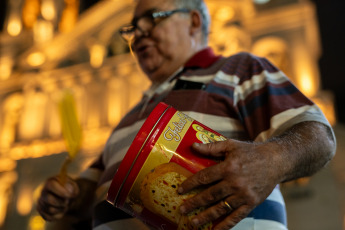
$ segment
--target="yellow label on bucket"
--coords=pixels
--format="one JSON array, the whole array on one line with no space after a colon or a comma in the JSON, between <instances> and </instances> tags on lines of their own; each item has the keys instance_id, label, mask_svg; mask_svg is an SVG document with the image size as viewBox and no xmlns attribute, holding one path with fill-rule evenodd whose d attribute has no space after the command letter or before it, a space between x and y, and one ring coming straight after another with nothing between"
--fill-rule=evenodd
<instances>
[{"instance_id":1,"label":"yellow label on bucket","mask_svg":"<svg viewBox=\"0 0 345 230\"><path fill-rule=\"evenodd\" d=\"M170 120L159 137L147 158L136 178L132 186L127 198L126 202L130 202L133 206L134 203L139 204L141 203L139 196L140 192L140 187L141 183L147 174L153 169L159 165L169 162L182 140L194 120L181 112L177 111ZM138 207L134 208L138 213Z\"/></svg>"}]
</instances>

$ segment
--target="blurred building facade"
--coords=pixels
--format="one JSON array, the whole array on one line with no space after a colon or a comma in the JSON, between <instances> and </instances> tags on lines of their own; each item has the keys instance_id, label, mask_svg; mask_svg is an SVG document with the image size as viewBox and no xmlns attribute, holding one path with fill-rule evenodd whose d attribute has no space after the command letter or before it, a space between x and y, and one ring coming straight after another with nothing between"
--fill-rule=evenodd
<instances>
[{"instance_id":1,"label":"blurred building facade","mask_svg":"<svg viewBox=\"0 0 345 230\"><path fill-rule=\"evenodd\" d=\"M134 4L130 1L110 0L97 1L77 0L7 0L5 4L5 12L0 39L0 222L0 229L21 229L36 230L49 228L35 210L35 201L41 182L51 175L57 174L66 154L66 148L61 132L57 103L64 89L70 89L73 93L76 101L78 114L83 132L83 140L80 153L69 169L71 174L75 175L86 167L101 151L112 129L126 112L140 99L142 94L149 86L149 82L139 68L126 43L122 41L117 33L118 28L130 20ZM321 54L317 19L315 13L315 6L308 0L206 0L212 19L210 38L210 45L218 54L229 55L242 51L246 51L266 57L286 73L294 84L321 107L332 124L336 122L332 94L322 90L317 62Z\"/></svg>"}]
</instances>

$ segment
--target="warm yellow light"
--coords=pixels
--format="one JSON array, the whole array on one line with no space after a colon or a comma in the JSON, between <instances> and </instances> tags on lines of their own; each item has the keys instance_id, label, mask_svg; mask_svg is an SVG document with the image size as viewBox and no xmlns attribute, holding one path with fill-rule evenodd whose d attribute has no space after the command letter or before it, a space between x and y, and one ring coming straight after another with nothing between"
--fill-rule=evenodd
<instances>
[{"instance_id":1,"label":"warm yellow light","mask_svg":"<svg viewBox=\"0 0 345 230\"><path fill-rule=\"evenodd\" d=\"M89 116L87 122L87 127L90 128L99 128L100 126L99 116L99 112L95 111L91 112L93 113L89 113Z\"/></svg>"},{"instance_id":2,"label":"warm yellow light","mask_svg":"<svg viewBox=\"0 0 345 230\"><path fill-rule=\"evenodd\" d=\"M8 57L1 57L0 60L0 80L5 80L9 78L12 72L13 61L12 58Z\"/></svg>"},{"instance_id":3,"label":"warm yellow light","mask_svg":"<svg viewBox=\"0 0 345 230\"><path fill-rule=\"evenodd\" d=\"M25 100L19 123L20 123L17 132L18 137L24 140L32 140L40 138L44 129L44 119L46 111L47 101L47 95L41 92L35 92L32 88L26 92L25 96ZM40 144L36 142L31 145L37 147L37 151L41 150Z\"/></svg>"},{"instance_id":4,"label":"warm yellow light","mask_svg":"<svg viewBox=\"0 0 345 230\"><path fill-rule=\"evenodd\" d=\"M45 61L46 60L45 55L41 52L34 52L36 53L31 53L27 58L27 63L32 66L36 67L42 65Z\"/></svg>"},{"instance_id":5,"label":"warm yellow light","mask_svg":"<svg viewBox=\"0 0 345 230\"><path fill-rule=\"evenodd\" d=\"M29 230L44 230L45 228L45 221L41 216L37 215L36 216L32 216L30 219L29 224Z\"/></svg>"},{"instance_id":6,"label":"warm yellow light","mask_svg":"<svg viewBox=\"0 0 345 230\"><path fill-rule=\"evenodd\" d=\"M295 64L295 81L294 81L296 85L306 96L310 97L314 97L318 92L320 83L318 70L317 67L313 61L313 58L309 51L307 50L305 45L301 42L297 42L294 48L293 56Z\"/></svg>"},{"instance_id":7,"label":"warm yellow light","mask_svg":"<svg viewBox=\"0 0 345 230\"><path fill-rule=\"evenodd\" d=\"M33 143L31 146L33 150L33 156L34 158L38 157L37 158L42 156L46 154L46 145L43 143L37 142L39 143Z\"/></svg>"},{"instance_id":8,"label":"warm yellow light","mask_svg":"<svg viewBox=\"0 0 345 230\"><path fill-rule=\"evenodd\" d=\"M315 95L316 91L316 86L315 86L313 78L308 74L307 73L303 73L299 78L298 80L300 88L301 91L308 96L312 96Z\"/></svg>"},{"instance_id":9,"label":"warm yellow light","mask_svg":"<svg viewBox=\"0 0 345 230\"><path fill-rule=\"evenodd\" d=\"M28 28L32 28L37 18L40 13L40 0L25 0L25 2L22 9L22 16L24 25Z\"/></svg>"},{"instance_id":10,"label":"warm yellow light","mask_svg":"<svg viewBox=\"0 0 345 230\"><path fill-rule=\"evenodd\" d=\"M5 158L0 158L0 172L4 172L14 170L16 167L16 161L15 161L11 159Z\"/></svg>"},{"instance_id":11,"label":"warm yellow light","mask_svg":"<svg viewBox=\"0 0 345 230\"><path fill-rule=\"evenodd\" d=\"M3 223L6 216L6 213L8 201L7 194L2 194L5 192L1 191L0 192L0 225L1 227Z\"/></svg>"},{"instance_id":12,"label":"warm yellow light","mask_svg":"<svg viewBox=\"0 0 345 230\"><path fill-rule=\"evenodd\" d=\"M55 18L56 14L55 5L54 7L54 2L51 0L44 0L46 1L42 1L41 10L42 16L47 20L53 20Z\"/></svg>"},{"instance_id":13,"label":"warm yellow light","mask_svg":"<svg viewBox=\"0 0 345 230\"><path fill-rule=\"evenodd\" d=\"M34 25L33 30L34 34L34 38L35 42L43 42L51 40L53 36L54 31L54 27L52 23L48 21L41 20L37 20Z\"/></svg>"},{"instance_id":14,"label":"warm yellow light","mask_svg":"<svg viewBox=\"0 0 345 230\"><path fill-rule=\"evenodd\" d=\"M5 119L5 123L3 128L2 129L0 137L0 147L4 150L6 151L10 149L11 146L15 139L15 131L12 124L10 124L11 120L11 118L7 117Z\"/></svg>"},{"instance_id":15,"label":"warm yellow light","mask_svg":"<svg viewBox=\"0 0 345 230\"><path fill-rule=\"evenodd\" d=\"M20 115L23 105L23 98L22 93L13 93L5 99L2 103L2 126L0 130L0 148L5 151L9 149L14 142L16 134L16 125L19 121Z\"/></svg>"},{"instance_id":16,"label":"warm yellow light","mask_svg":"<svg viewBox=\"0 0 345 230\"><path fill-rule=\"evenodd\" d=\"M62 33L68 32L72 30L73 29L76 22L76 18L74 13L73 10L65 10L63 14L63 17L59 25L59 28Z\"/></svg>"},{"instance_id":17,"label":"warm yellow light","mask_svg":"<svg viewBox=\"0 0 345 230\"><path fill-rule=\"evenodd\" d=\"M18 146L18 147L11 148L10 152L9 156L10 155L12 159L17 160L24 159L22 158L27 158L27 153L26 148L22 146Z\"/></svg>"},{"instance_id":18,"label":"warm yellow light","mask_svg":"<svg viewBox=\"0 0 345 230\"><path fill-rule=\"evenodd\" d=\"M314 97L311 99L315 102L314 103L318 105L318 106L322 111L325 115L327 119L332 126L336 124L336 115L334 105L334 101L332 96L326 93L324 93L324 94L318 97Z\"/></svg>"},{"instance_id":19,"label":"warm yellow light","mask_svg":"<svg viewBox=\"0 0 345 230\"><path fill-rule=\"evenodd\" d=\"M28 215L31 211L33 203L32 194L33 196L31 189L27 187L25 187L21 189L20 192L16 205L18 213L23 216Z\"/></svg>"},{"instance_id":20,"label":"warm yellow light","mask_svg":"<svg viewBox=\"0 0 345 230\"><path fill-rule=\"evenodd\" d=\"M84 137L82 145L84 150L83 153L89 155L94 156L94 152L97 152L102 149L103 144L105 143L108 138L110 133L111 133L111 129L107 128L94 128L96 129L91 129L85 130L84 134L83 135ZM87 167L84 165L84 161L82 168L83 168Z\"/></svg>"},{"instance_id":21,"label":"warm yellow light","mask_svg":"<svg viewBox=\"0 0 345 230\"><path fill-rule=\"evenodd\" d=\"M65 74L64 76L63 83L63 87L66 88L74 88L72 87L76 85L74 77L72 74Z\"/></svg>"},{"instance_id":22,"label":"warm yellow light","mask_svg":"<svg viewBox=\"0 0 345 230\"><path fill-rule=\"evenodd\" d=\"M46 156L54 154L61 152L66 151L65 146L65 142L61 139L62 140L53 141L38 145L36 144L23 145L15 146L11 148L9 154L13 160L19 160L25 158L32 158Z\"/></svg>"},{"instance_id":23,"label":"warm yellow light","mask_svg":"<svg viewBox=\"0 0 345 230\"><path fill-rule=\"evenodd\" d=\"M123 102L125 93L123 92L125 88L125 81L122 79L118 79L114 78L114 79L109 80L107 85L108 89L108 120L109 124L114 125L115 125L119 122L125 111L124 110Z\"/></svg>"},{"instance_id":24,"label":"warm yellow light","mask_svg":"<svg viewBox=\"0 0 345 230\"><path fill-rule=\"evenodd\" d=\"M83 73L79 73L81 74L79 75L81 83L86 85L87 84L91 82L93 78L94 77L90 74L92 73L86 72L81 72Z\"/></svg>"},{"instance_id":25,"label":"warm yellow light","mask_svg":"<svg viewBox=\"0 0 345 230\"><path fill-rule=\"evenodd\" d=\"M16 16L12 17L9 21L7 28L8 33L12 36L18 36L20 33L22 29L22 25L21 21L19 17L14 17Z\"/></svg>"},{"instance_id":26,"label":"warm yellow light","mask_svg":"<svg viewBox=\"0 0 345 230\"><path fill-rule=\"evenodd\" d=\"M100 67L103 63L106 51L105 47L103 45L97 44L95 44L91 46L90 51L90 65L95 68L96 68Z\"/></svg>"},{"instance_id":27,"label":"warm yellow light","mask_svg":"<svg viewBox=\"0 0 345 230\"><path fill-rule=\"evenodd\" d=\"M13 184L17 179L17 175L15 172L11 171L12 172L3 172L1 173L0 182L0 227L1 227L4 221L6 216L9 199L9 198L11 195L11 188Z\"/></svg>"},{"instance_id":28,"label":"warm yellow light","mask_svg":"<svg viewBox=\"0 0 345 230\"><path fill-rule=\"evenodd\" d=\"M217 20L224 21L228 21L232 19L235 15L235 10L231 7L221 7L221 9L220 7L218 11L217 9L217 12L215 16Z\"/></svg>"},{"instance_id":29,"label":"warm yellow light","mask_svg":"<svg viewBox=\"0 0 345 230\"><path fill-rule=\"evenodd\" d=\"M59 30L63 33L71 31L74 27L78 19L79 11L79 1L75 0L65 0L66 5L62 13L61 20L59 24Z\"/></svg>"}]
</instances>

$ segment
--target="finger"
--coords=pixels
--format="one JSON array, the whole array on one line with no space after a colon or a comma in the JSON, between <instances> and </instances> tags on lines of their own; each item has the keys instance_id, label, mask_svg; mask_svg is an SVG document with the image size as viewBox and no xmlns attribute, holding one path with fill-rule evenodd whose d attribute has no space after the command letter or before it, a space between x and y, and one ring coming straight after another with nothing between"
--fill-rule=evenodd
<instances>
[{"instance_id":1,"label":"finger","mask_svg":"<svg viewBox=\"0 0 345 230\"><path fill-rule=\"evenodd\" d=\"M51 215L59 214L60 213L64 213L65 209L66 210L68 209L65 207L56 207L46 204L42 202L38 205L39 210L46 214Z\"/></svg>"},{"instance_id":2,"label":"finger","mask_svg":"<svg viewBox=\"0 0 345 230\"><path fill-rule=\"evenodd\" d=\"M48 191L43 191L39 200L40 200L46 204L50 206L56 207L58 208L62 207L66 207L68 204L70 200L70 199L63 198L58 196L53 193L51 193Z\"/></svg>"},{"instance_id":3,"label":"finger","mask_svg":"<svg viewBox=\"0 0 345 230\"><path fill-rule=\"evenodd\" d=\"M209 206L217 202L218 202L231 194L231 190L227 187L225 182L221 182L217 184L210 187L196 195L188 199L181 205L180 209L183 214L186 214L192 211L197 208L202 207ZM223 203L225 202L220 202Z\"/></svg>"},{"instance_id":4,"label":"finger","mask_svg":"<svg viewBox=\"0 0 345 230\"><path fill-rule=\"evenodd\" d=\"M42 189L40 198L38 199L37 208L42 217L48 221L56 220L62 218L67 210L70 202L79 192L79 188L74 181L70 180L65 184L63 186L59 181L57 177L54 177L47 180L43 189Z\"/></svg>"},{"instance_id":5,"label":"finger","mask_svg":"<svg viewBox=\"0 0 345 230\"><path fill-rule=\"evenodd\" d=\"M209 207L205 210L197 215L196 217L192 219L192 222L196 225L201 225L218 220L222 217L224 218L226 216L233 212L238 208L236 207L240 207L246 203L242 200L237 198L236 195L232 195L218 202L214 205L210 207Z\"/></svg>"},{"instance_id":6,"label":"finger","mask_svg":"<svg viewBox=\"0 0 345 230\"><path fill-rule=\"evenodd\" d=\"M42 211L41 211L38 207L37 210L44 220L49 221L53 221L60 220L62 217L63 219L64 213L50 214L47 213Z\"/></svg>"},{"instance_id":7,"label":"finger","mask_svg":"<svg viewBox=\"0 0 345 230\"><path fill-rule=\"evenodd\" d=\"M46 203L41 199L40 199L37 204L37 210L44 219L48 221L56 220L62 218L67 209L66 207L55 207L50 205Z\"/></svg>"},{"instance_id":8,"label":"finger","mask_svg":"<svg viewBox=\"0 0 345 230\"><path fill-rule=\"evenodd\" d=\"M252 208L249 208L249 206L248 206L245 205L241 206L235 210L223 220L218 224L215 226L214 230L227 230L232 228L242 220L247 217L250 212L251 212Z\"/></svg>"},{"instance_id":9,"label":"finger","mask_svg":"<svg viewBox=\"0 0 345 230\"><path fill-rule=\"evenodd\" d=\"M205 210L197 215L196 217L192 219L192 223L196 226L202 225L207 223L212 222L225 215L230 213L235 210L234 207L233 207L225 201L221 200L223 201L221 201L210 207Z\"/></svg>"},{"instance_id":10,"label":"finger","mask_svg":"<svg viewBox=\"0 0 345 230\"><path fill-rule=\"evenodd\" d=\"M65 198L68 199L73 198L77 196L79 192L79 188L77 184L73 181L72 180L68 180L65 184L61 184L61 183L57 177L52 178L48 179L43 189L43 190L47 190L52 193L59 197Z\"/></svg>"},{"instance_id":11,"label":"finger","mask_svg":"<svg viewBox=\"0 0 345 230\"><path fill-rule=\"evenodd\" d=\"M53 219L53 217L42 210L42 207L38 206L36 207L38 208L36 208L38 212L44 220L48 221L52 221Z\"/></svg>"},{"instance_id":12,"label":"finger","mask_svg":"<svg viewBox=\"0 0 345 230\"><path fill-rule=\"evenodd\" d=\"M199 153L205 156L220 157L224 157L226 153L230 150L231 145L231 141L229 140L224 140L226 141L221 141L204 144L198 143L193 143L192 148Z\"/></svg>"},{"instance_id":13,"label":"finger","mask_svg":"<svg viewBox=\"0 0 345 230\"><path fill-rule=\"evenodd\" d=\"M62 211L67 210L68 207L71 200L69 199L63 199L58 197L53 194L48 193L46 194L42 194L38 201L38 204L44 212L46 212L50 214L54 214Z\"/></svg>"},{"instance_id":14,"label":"finger","mask_svg":"<svg viewBox=\"0 0 345 230\"><path fill-rule=\"evenodd\" d=\"M208 185L217 181L221 180L223 176L222 172L224 167L222 163L221 163L214 165L199 171L195 174L189 177L179 186L178 191L181 194L186 193L200 186Z\"/></svg>"}]
</instances>

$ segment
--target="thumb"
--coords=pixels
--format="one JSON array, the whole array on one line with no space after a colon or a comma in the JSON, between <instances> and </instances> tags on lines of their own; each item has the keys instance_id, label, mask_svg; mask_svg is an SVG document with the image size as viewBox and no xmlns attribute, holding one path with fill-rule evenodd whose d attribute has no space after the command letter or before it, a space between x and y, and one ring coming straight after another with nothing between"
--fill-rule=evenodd
<instances>
[{"instance_id":1,"label":"thumb","mask_svg":"<svg viewBox=\"0 0 345 230\"><path fill-rule=\"evenodd\" d=\"M69 193L71 198L74 198L78 196L80 191L78 184L73 180L69 180L64 184L65 188Z\"/></svg>"},{"instance_id":2,"label":"thumb","mask_svg":"<svg viewBox=\"0 0 345 230\"><path fill-rule=\"evenodd\" d=\"M198 153L203 155L205 156L220 157L224 157L227 152L229 145L228 141L227 140L225 141L221 141L204 144L200 143L193 143L192 148L194 150Z\"/></svg>"},{"instance_id":3,"label":"thumb","mask_svg":"<svg viewBox=\"0 0 345 230\"><path fill-rule=\"evenodd\" d=\"M63 178L63 180L59 177L57 178L59 183L64 189L66 192L66 198L74 198L78 196L80 191L79 186L76 181L72 179L73 178L66 176L68 177Z\"/></svg>"}]
</instances>

